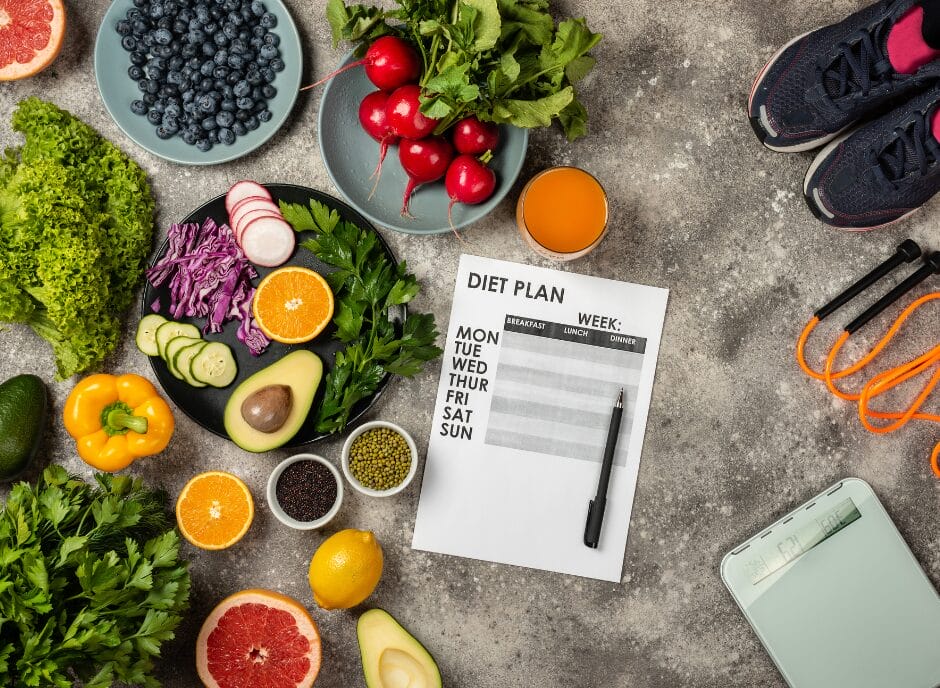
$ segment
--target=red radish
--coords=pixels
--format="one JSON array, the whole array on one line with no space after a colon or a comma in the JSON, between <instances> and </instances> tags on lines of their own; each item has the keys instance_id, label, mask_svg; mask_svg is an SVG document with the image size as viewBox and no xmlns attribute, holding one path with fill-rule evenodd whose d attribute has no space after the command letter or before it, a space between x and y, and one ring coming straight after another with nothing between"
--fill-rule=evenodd
<instances>
[{"instance_id":1,"label":"red radish","mask_svg":"<svg viewBox=\"0 0 940 688\"><path fill-rule=\"evenodd\" d=\"M226 194L225 203L226 210L231 213L237 203L240 201L253 196L264 198L271 200L272 197L265 187L253 181L247 180L243 180L234 184Z\"/></svg>"},{"instance_id":2,"label":"red radish","mask_svg":"<svg viewBox=\"0 0 940 688\"><path fill-rule=\"evenodd\" d=\"M403 141L399 146L399 160L409 179L403 198L402 215L411 217L408 207L411 196L417 187L423 184L436 181L445 175L454 153L452 145L443 137L437 136L419 140L413 140Z\"/></svg>"},{"instance_id":3,"label":"red radish","mask_svg":"<svg viewBox=\"0 0 940 688\"><path fill-rule=\"evenodd\" d=\"M238 221L238 218L246 212L262 208L269 209L276 213L280 213L279 206L272 201L264 199L251 198L241 202L230 212L229 216L233 223Z\"/></svg>"},{"instance_id":4,"label":"red radish","mask_svg":"<svg viewBox=\"0 0 940 688\"><path fill-rule=\"evenodd\" d=\"M405 84L416 82L421 74L422 64L420 56L410 44L398 37L389 35L377 39L368 48L363 59L349 64L331 73L319 81L300 90L310 89L322 84L348 69L364 65L367 77L378 88L385 91L392 91Z\"/></svg>"},{"instance_id":5,"label":"red radish","mask_svg":"<svg viewBox=\"0 0 940 688\"><path fill-rule=\"evenodd\" d=\"M293 252L295 245L294 231L288 223L282 219L270 217L260 217L247 224L242 231L240 244L247 258L252 262L258 265L268 267L275 267L281 265L289 259Z\"/></svg>"},{"instance_id":6,"label":"red radish","mask_svg":"<svg viewBox=\"0 0 940 688\"><path fill-rule=\"evenodd\" d=\"M471 205L481 203L488 199L493 195L496 185L496 174L485 163L472 155L462 154L454 159L447 169L445 180L445 188L450 199L448 210L448 219L453 229L452 210L456 203L467 204Z\"/></svg>"},{"instance_id":7,"label":"red radish","mask_svg":"<svg viewBox=\"0 0 940 688\"><path fill-rule=\"evenodd\" d=\"M236 242L240 244L241 236L244 228L253 220L263 217L271 217L277 219L284 219L280 213L267 208L259 208L250 210L239 216L237 220L232 222L232 228L235 234Z\"/></svg>"},{"instance_id":8,"label":"red radish","mask_svg":"<svg viewBox=\"0 0 940 688\"><path fill-rule=\"evenodd\" d=\"M389 146L398 143L399 137L393 134L387 122L386 105L389 95L380 90L369 94L363 98L358 111L359 121L365 132L380 144L378 163L372 175L376 179L370 197L374 194L380 178L382 166Z\"/></svg>"},{"instance_id":9,"label":"red radish","mask_svg":"<svg viewBox=\"0 0 940 688\"><path fill-rule=\"evenodd\" d=\"M420 110L420 100L421 88L413 83L396 89L389 97L386 106L387 121L392 133L406 139L422 139L430 135L438 125L439 120L427 117Z\"/></svg>"},{"instance_id":10,"label":"red radish","mask_svg":"<svg viewBox=\"0 0 940 688\"><path fill-rule=\"evenodd\" d=\"M472 116L459 121L455 126L453 133L453 143L458 153L476 156L483 155L487 150L494 151L499 143L499 130L496 124L489 122L485 123Z\"/></svg>"}]
</instances>

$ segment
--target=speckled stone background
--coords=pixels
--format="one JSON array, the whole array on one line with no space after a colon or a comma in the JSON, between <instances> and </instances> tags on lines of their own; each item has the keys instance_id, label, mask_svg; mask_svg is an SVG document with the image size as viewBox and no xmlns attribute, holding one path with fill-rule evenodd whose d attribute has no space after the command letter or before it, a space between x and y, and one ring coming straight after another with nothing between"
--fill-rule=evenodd
<instances>
[{"instance_id":1,"label":"speckled stone background","mask_svg":"<svg viewBox=\"0 0 940 688\"><path fill-rule=\"evenodd\" d=\"M751 78L784 40L857 10L859 3L731 0L553 1L557 14L583 14L606 38L595 52L600 66L582 87L593 131L571 146L554 130L534 134L523 178L551 164L581 165L603 180L612 201L612 231L596 252L564 269L670 288L671 297L621 584L611 584L410 550L419 481L397 499L370 501L352 494L329 532L346 527L373 529L386 549L386 573L370 604L387 608L421 639L438 660L447 686L463 688L775 688L784 684L720 582L717 564L725 551L837 479L854 474L871 482L934 583L940 585L939 488L926 459L937 437L937 426L913 425L893 436L872 436L859 426L855 412L803 377L792 358L795 339L810 312L884 256L906 235L940 249L940 202L891 229L860 235L837 233L816 222L803 205L800 186L811 155L776 155L758 145L743 114ZM131 470L175 494L193 473L222 467L245 477L257 498L258 514L247 539L227 552L203 553L186 546L194 580L191 616L161 666L167 688L195 687L193 639L204 616L220 598L245 587L268 587L296 597L310 607L323 632L325 657L318 688L363 686L355 635L356 612L318 611L305 580L308 559L325 534L289 532L270 515L261 496L268 471L289 452L250 456L178 415L178 433L166 455L137 463ZM315 143L318 92L302 94L289 125L253 156L208 170L171 165L138 149L113 125L97 95L91 49L107 0L66 0L71 15L66 49L48 72L25 82L0 85L0 144L17 142L8 125L15 102L31 93L50 98L89 122L135 157L152 176L160 230L240 178L300 183L333 193ZM466 248L447 235L421 239L385 232L395 251L417 271L425 287L418 306L432 310L446 329L454 275L461 251L510 260L546 264L525 248L513 226L516 188L492 216L466 233ZM426 448L439 367L435 366L414 381L394 383L373 415L399 422ZM47 379L58 412L73 382L52 383L52 360L45 344L23 328L7 328L0 336L0 378L33 371ZM312 79L330 71L342 54L331 49L321 1L289 0L306 48L306 75ZM125 343L106 365L109 371L150 371L130 335L137 314L129 314ZM88 475L56 419L51 428L46 455ZM914 322L904 349L910 354L936 344L936 310ZM338 461L340 441L322 443L317 450Z\"/></svg>"}]
</instances>

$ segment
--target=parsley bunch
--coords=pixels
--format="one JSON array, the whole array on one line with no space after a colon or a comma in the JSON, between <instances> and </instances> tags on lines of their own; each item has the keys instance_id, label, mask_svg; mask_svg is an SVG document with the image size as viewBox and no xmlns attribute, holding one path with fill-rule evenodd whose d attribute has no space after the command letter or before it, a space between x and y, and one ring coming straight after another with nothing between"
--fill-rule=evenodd
<instances>
[{"instance_id":1,"label":"parsley bunch","mask_svg":"<svg viewBox=\"0 0 940 688\"><path fill-rule=\"evenodd\" d=\"M460 119L473 114L481 120L527 128L546 127L557 118L570 141L587 132L587 112L577 97L575 85L594 68L596 60L588 54L600 41L603 35L591 32L583 18L569 19L556 24L548 10L549 0L397 0L398 8L390 10L360 4L346 5L343 0L328 0L327 16L332 28L334 47L341 39L359 43L360 54L378 37L392 33L416 45L424 64L421 86L424 90L421 109L424 114L441 121L435 132L439 135Z\"/></svg>"},{"instance_id":2,"label":"parsley bunch","mask_svg":"<svg viewBox=\"0 0 940 688\"><path fill-rule=\"evenodd\" d=\"M337 212L312 198L309 208L299 204L279 203L283 215L297 232L316 231L318 236L301 241L301 245L315 254L322 261L338 269L324 276L334 293L336 308L333 322L337 328L334 336L348 345L336 355L335 364L325 381L325 397L317 412L317 431L335 433L344 428L355 405L373 394L387 373L411 377L423 370L425 363L440 356L443 351L435 345L438 333L433 315L409 311L399 333L389 318L389 309L407 304L418 294L420 287L414 275L409 273L404 261L395 266L382 248L376 233L341 220Z\"/></svg>"},{"instance_id":3,"label":"parsley bunch","mask_svg":"<svg viewBox=\"0 0 940 688\"><path fill-rule=\"evenodd\" d=\"M57 466L48 467L34 488L25 482L15 485L0 513L0 685L16 688L38 687L72 688L76 678L87 688L107 688L117 681L150 687L160 685L150 674L163 642L173 638L189 596L189 577L186 566L178 560L179 540L165 509L165 494L148 491L137 478L98 474L94 487Z\"/></svg>"}]
</instances>

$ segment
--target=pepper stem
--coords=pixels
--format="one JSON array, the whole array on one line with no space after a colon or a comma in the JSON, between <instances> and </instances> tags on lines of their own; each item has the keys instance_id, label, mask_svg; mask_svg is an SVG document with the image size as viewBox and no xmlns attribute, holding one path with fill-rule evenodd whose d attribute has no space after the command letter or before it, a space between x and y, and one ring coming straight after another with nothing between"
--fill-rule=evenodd
<instances>
[{"instance_id":1,"label":"pepper stem","mask_svg":"<svg viewBox=\"0 0 940 688\"><path fill-rule=\"evenodd\" d=\"M126 403L119 401L106 406L103 410L101 416L102 427L109 436L125 434L130 431L140 434L145 434L148 429L148 418L133 415L133 409Z\"/></svg>"}]
</instances>

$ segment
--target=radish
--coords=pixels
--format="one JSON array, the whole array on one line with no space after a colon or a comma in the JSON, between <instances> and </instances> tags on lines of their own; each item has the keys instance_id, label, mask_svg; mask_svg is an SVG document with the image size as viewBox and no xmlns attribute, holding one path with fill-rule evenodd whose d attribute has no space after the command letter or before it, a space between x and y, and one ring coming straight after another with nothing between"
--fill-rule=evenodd
<instances>
[{"instance_id":1,"label":"radish","mask_svg":"<svg viewBox=\"0 0 940 688\"><path fill-rule=\"evenodd\" d=\"M496 124L489 122L485 123L472 116L459 121L454 127L453 142L456 149L459 153L475 156L481 155L488 151L492 151L496 149L499 143L499 130Z\"/></svg>"},{"instance_id":2,"label":"radish","mask_svg":"<svg viewBox=\"0 0 940 688\"><path fill-rule=\"evenodd\" d=\"M496 185L496 174L483 161L471 155L461 154L454 159L447 169L445 180L445 188L450 199L448 210L448 220L453 230L452 209L455 204L459 203L472 205L484 202L493 195Z\"/></svg>"},{"instance_id":3,"label":"radish","mask_svg":"<svg viewBox=\"0 0 940 688\"><path fill-rule=\"evenodd\" d=\"M380 179L382 166L386 156L389 145L394 145L399 141L399 137L393 134L387 122L386 105L389 95L379 90L366 95L361 102L358 113L360 123L365 132L380 144L378 163L372 175L375 179L375 183L370 194L369 199L373 195Z\"/></svg>"},{"instance_id":4,"label":"radish","mask_svg":"<svg viewBox=\"0 0 940 688\"><path fill-rule=\"evenodd\" d=\"M418 140L403 141L399 147L399 160L409 179L404 195L401 212L403 216L411 217L408 207L410 199L416 188L423 184L436 181L444 176L453 157L453 148L449 141L440 136Z\"/></svg>"},{"instance_id":5,"label":"radish","mask_svg":"<svg viewBox=\"0 0 940 688\"><path fill-rule=\"evenodd\" d=\"M229 216L232 221L236 222L241 215L250 210L261 208L268 208L275 212L280 212L278 205L272 201L265 199L255 197L251 197L240 202L230 211Z\"/></svg>"},{"instance_id":6,"label":"radish","mask_svg":"<svg viewBox=\"0 0 940 688\"><path fill-rule=\"evenodd\" d=\"M256 208L241 214L237 220L233 222L232 227L236 238L236 242L240 244L241 236L245 227L253 220L265 217L271 217L277 219L284 219L281 214L268 208Z\"/></svg>"},{"instance_id":7,"label":"radish","mask_svg":"<svg viewBox=\"0 0 940 688\"><path fill-rule=\"evenodd\" d=\"M322 84L348 69L364 65L367 77L377 88L390 92L403 85L416 82L421 75L422 63L420 56L410 44L398 37L389 35L378 38L370 45L363 59L349 64L329 74L317 82L300 90L306 90Z\"/></svg>"},{"instance_id":8,"label":"radish","mask_svg":"<svg viewBox=\"0 0 940 688\"><path fill-rule=\"evenodd\" d=\"M438 125L439 120L427 117L420 110L420 100L421 88L414 83L397 88L388 98L386 108L387 122L393 134L406 139L422 139L430 135Z\"/></svg>"},{"instance_id":9,"label":"radish","mask_svg":"<svg viewBox=\"0 0 940 688\"><path fill-rule=\"evenodd\" d=\"M247 258L252 262L258 265L268 267L276 267L287 261L293 253L295 245L294 231L288 223L282 219L271 217L259 217L246 224L242 230L240 244Z\"/></svg>"},{"instance_id":10,"label":"radish","mask_svg":"<svg viewBox=\"0 0 940 688\"><path fill-rule=\"evenodd\" d=\"M238 202L250 197L259 197L271 200L272 197L265 187L253 181L247 180L243 180L234 184L227 193L225 199L225 208L230 214Z\"/></svg>"}]
</instances>

